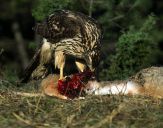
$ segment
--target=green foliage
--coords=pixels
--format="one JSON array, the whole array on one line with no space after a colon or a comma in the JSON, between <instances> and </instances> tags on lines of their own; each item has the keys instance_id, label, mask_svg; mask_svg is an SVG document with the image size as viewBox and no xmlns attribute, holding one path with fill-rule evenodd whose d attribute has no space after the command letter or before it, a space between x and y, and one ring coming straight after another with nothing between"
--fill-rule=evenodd
<instances>
[{"instance_id":1,"label":"green foliage","mask_svg":"<svg viewBox=\"0 0 163 128\"><path fill-rule=\"evenodd\" d=\"M156 20L154 16L149 16L140 29L137 29L133 27L135 26L131 26L127 32L125 32L120 36L118 41L116 45L116 54L112 56L111 57L111 64L109 68L108 69L104 69L101 73L101 77L107 79L124 79L132 75L141 69L150 66L154 61L154 55L156 51L157 47L157 43L155 43L151 37L151 33L153 30Z\"/></svg>"},{"instance_id":2,"label":"green foliage","mask_svg":"<svg viewBox=\"0 0 163 128\"><path fill-rule=\"evenodd\" d=\"M42 20L46 17L52 13L56 10L62 9L66 9L80 11L85 12L87 14L91 13L96 10L94 5L95 1L94 0L92 5L91 6L91 2L87 0L36 0L36 1L33 7L32 14L35 18L37 21L41 21Z\"/></svg>"},{"instance_id":3,"label":"green foliage","mask_svg":"<svg viewBox=\"0 0 163 128\"><path fill-rule=\"evenodd\" d=\"M33 7L32 14L35 18L35 19L39 21L44 19L46 17L52 13L56 10L61 9L65 9L69 7L70 9L71 5L71 0L37 0L35 4L36 5L34 9Z\"/></svg>"}]
</instances>

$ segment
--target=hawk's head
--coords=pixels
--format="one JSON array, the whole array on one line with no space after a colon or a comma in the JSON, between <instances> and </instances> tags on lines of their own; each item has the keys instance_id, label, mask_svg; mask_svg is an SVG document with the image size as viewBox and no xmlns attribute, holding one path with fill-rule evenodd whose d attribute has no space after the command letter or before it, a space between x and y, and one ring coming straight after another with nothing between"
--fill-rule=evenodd
<instances>
[{"instance_id":1,"label":"hawk's head","mask_svg":"<svg viewBox=\"0 0 163 128\"><path fill-rule=\"evenodd\" d=\"M39 23L35 26L34 31L35 29L36 33L50 40L54 41L60 39L67 38L71 38L78 34L80 31L81 25L80 21L78 21L77 17L72 13L68 11L56 11L52 14L41 23Z\"/></svg>"}]
</instances>

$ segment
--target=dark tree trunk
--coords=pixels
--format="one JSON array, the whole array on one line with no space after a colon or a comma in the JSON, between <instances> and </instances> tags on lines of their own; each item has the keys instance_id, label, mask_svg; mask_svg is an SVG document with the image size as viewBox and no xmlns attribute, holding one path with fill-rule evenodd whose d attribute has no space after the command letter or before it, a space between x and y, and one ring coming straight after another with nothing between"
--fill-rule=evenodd
<instances>
[{"instance_id":1,"label":"dark tree trunk","mask_svg":"<svg viewBox=\"0 0 163 128\"><path fill-rule=\"evenodd\" d=\"M25 49L25 45L24 40L20 31L19 24L19 23L15 21L14 23L13 21L12 28L14 35L17 45L19 56L22 63L23 70L24 68L25 70L25 68L28 64L28 60L27 53Z\"/></svg>"},{"instance_id":2,"label":"dark tree trunk","mask_svg":"<svg viewBox=\"0 0 163 128\"><path fill-rule=\"evenodd\" d=\"M93 4L93 0L90 0L89 11L89 16L92 17L92 10Z\"/></svg>"}]
</instances>

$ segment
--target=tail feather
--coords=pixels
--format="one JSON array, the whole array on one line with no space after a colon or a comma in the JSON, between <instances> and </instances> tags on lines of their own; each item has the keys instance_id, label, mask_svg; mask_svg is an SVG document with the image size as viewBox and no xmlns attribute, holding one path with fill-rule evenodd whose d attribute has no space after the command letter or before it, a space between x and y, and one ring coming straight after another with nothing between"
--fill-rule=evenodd
<instances>
[{"instance_id":1,"label":"tail feather","mask_svg":"<svg viewBox=\"0 0 163 128\"><path fill-rule=\"evenodd\" d=\"M29 81L27 80L29 80L32 73L37 67L39 64L41 50L40 48L35 54L29 65L27 67L24 72L24 74L21 80L20 81L21 83L25 83Z\"/></svg>"}]
</instances>

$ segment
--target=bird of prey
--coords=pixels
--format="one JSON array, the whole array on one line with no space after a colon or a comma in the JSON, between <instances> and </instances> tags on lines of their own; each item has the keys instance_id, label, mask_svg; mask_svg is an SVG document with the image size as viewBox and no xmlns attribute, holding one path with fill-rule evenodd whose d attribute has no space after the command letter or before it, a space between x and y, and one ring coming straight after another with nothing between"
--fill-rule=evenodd
<instances>
[{"instance_id":1,"label":"bird of prey","mask_svg":"<svg viewBox=\"0 0 163 128\"><path fill-rule=\"evenodd\" d=\"M98 65L100 60L101 44L101 40L102 36L101 27L97 22L97 21L90 17L78 12L74 12L67 10L57 10L43 21L43 22L37 24L34 28L35 32L43 37L43 43L41 47L36 53L32 61L25 71L26 73L24 77L23 81L25 81L30 77L37 79L40 77L42 78L46 76L48 71L48 67L52 66L52 65L59 69L60 69L60 79L64 78L63 77L63 68L64 70L66 56L69 55L75 57L76 59L75 63L80 72L82 72L87 68L88 68L92 71L94 71Z\"/></svg>"}]
</instances>

